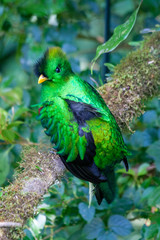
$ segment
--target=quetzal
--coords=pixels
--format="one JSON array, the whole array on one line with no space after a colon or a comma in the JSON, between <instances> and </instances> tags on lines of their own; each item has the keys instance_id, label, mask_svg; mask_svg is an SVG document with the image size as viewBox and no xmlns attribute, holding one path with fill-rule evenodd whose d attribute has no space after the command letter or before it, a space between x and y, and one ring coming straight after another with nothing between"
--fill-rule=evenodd
<instances>
[{"instance_id":1,"label":"quetzal","mask_svg":"<svg viewBox=\"0 0 160 240\"><path fill-rule=\"evenodd\" d=\"M128 152L123 140L121 132L114 117L98 92L90 84L83 80L75 74L73 72L65 54L59 47L52 47L47 50L42 58L35 64L35 73L39 78L38 83L42 85L41 92L41 101L39 105L39 117L47 135L51 137L51 143L54 143L53 148L57 150L57 152L67 169L74 175L79 178L93 183L95 187L95 195L99 205L104 197L108 203L113 201L115 194L115 179L114 168L117 163L124 162L127 171L128 169L128 165L126 156Z\"/></svg>"}]
</instances>

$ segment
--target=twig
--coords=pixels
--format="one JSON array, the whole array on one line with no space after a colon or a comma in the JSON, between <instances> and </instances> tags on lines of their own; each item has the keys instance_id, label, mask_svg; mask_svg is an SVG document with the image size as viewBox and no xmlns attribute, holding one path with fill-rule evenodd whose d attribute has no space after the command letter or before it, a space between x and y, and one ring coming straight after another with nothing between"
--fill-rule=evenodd
<instances>
[{"instance_id":1,"label":"twig","mask_svg":"<svg viewBox=\"0 0 160 240\"><path fill-rule=\"evenodd\" d=\"M101 36L96 36L98 37L86 35L80 34L77 35L78 38L90 40L95 41L101 43L105 42L104 41L104 38Z\"/></svg>"},{"instance_id":2,"label":"twig","mask_svg":"<svg viewBox=\"0 0 160 240\"><path fill-rule=\"evenodd\" d=\"M0 228L7 228L14 227L12 228L17 227L22 227L22 224L21 223L11 222L0 222Z\"/></svg>"}]
</instances>

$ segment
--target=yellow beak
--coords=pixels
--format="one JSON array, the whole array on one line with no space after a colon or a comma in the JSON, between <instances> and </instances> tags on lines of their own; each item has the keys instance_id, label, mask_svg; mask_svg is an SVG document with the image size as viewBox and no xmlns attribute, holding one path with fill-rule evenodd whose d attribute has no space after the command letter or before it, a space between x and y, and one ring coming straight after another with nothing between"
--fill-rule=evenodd
<instances>
[{"instance_id":1,"label":"yellow beak","mask_svg":"<svg viewBox=\"0 0 160 240\"><path fill-rule=\"evenodd\" d=\"M43 82L48 80L48 78L43 76L43 74L41 74L38 80L38 84L44 83Z\"/></svg>"}]
</instances>

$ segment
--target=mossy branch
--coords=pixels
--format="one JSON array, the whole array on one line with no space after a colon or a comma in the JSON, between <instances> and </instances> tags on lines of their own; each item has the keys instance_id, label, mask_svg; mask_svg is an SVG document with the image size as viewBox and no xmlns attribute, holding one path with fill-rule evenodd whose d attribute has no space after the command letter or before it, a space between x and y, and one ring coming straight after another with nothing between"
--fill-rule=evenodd
<instances>
[{"instance_id":1,"label":"mossy branch","mask_svg":"<svg viewBox=\"0 0 160 240\"><path fill-rule=\"evenodd\" d=\"M34 146L23 146L22 157L22 162L21 162L13 183L7 187L3 189L3 194L0 198L0 239L4 239L3 236L10 240L23 238L24 233L22 227L27 219L30 217L33 217L37 206L42 197L51 184L62 177L65 168L61 161L56 153L47 151L44 149L36 145ZM12 229L6 228L5 222L14 223L10 227ZM15 224L18 223L18 225Z\"/></svg>"},{"instance_id":2,"label":"mossy branch","mask_svg":"<svg viewBox=\"0 0 160 240\"><path fill-rule=\"evenodd\" d=\"M131 131L130 127L134 119L141 115L145 110L145 104L147 100L155 96L158 96L160 91L160 32L157 32L144 40L141 47L139 49L128 54L126 58L122 59L120 63L115 67L114 72L112 76L113 81L106 84L99 88L99 90L103 98L114 115L118 124L123 132L127 130Z\"/></svg>"},{"instance_id":3,"label":"mossy branch","mask_svg":"<svg viewBox=\"0 0 160 240\"><path fill-rule=\"evenodd\" d=\"M114 115L119 125L123 131L129 130L133 120L145 111L145 103L148 99L158 95L160 91L160 63L159 59L160 53L160 32L157 32L147 38L139 50L132 52L115 67L115 71L112 77L113 81L106 84L99 88L99 91ZM29 146L24 148L23 153L23 160L20 164L20 167L14 182L3 190L3 194L0 198L0 220L2 227L4 222L8 222L17 223L24 226L26 220L34 215L37 206L43 195L49 187L53 183L62 176L65 168L56 154L46 152L44 149L40 149L36 146ZM15 228L13 223L12 228L0 228L0 239L7 240L23 238L23 231L22 227L18 228Z\"/></svg>"}]
</instances>

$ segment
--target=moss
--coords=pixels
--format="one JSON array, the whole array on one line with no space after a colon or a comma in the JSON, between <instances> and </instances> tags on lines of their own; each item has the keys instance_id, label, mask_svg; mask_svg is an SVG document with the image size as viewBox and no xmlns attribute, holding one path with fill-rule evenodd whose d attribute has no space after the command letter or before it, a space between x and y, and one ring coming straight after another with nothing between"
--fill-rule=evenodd
<instances>
[{"instance_id":1,"label":"moss","mask_svg":"<svg viewBox=\"0 0 160 240\"><path fill-rule=\"evenodd\" d=\"M160 39L160 33L158 32L145 39L141 47L135 51L128 54L126 58L121 60L120 64L115 67L114 73L112 77L113 81L100 87L99 89L102 96L113 113L119 125L124 132L127 128L131 131L131 124L134 118L136 118L142 114L145 109L145 101L154 96L157 96L159 92L160 78L160 66L159 62L160 47L159 43Z\"/></svg>"},{"instance_id":2,"label":"moss","mask_svg":"<svg viewBox=\"0 0 160 240\"><path fill-rule=\"evenodd\" d=\"M33 213L35 213L35 209L42 197L45 192L52 183L63 174L64 167L56 154L48 153L43 149L43 154L41 149L36 146L25 146L22 152L22 162L21 162L17 173L15 177L14 183L3 189L3 193L0 199L0 222L17 222L23 225L29 217L33 217ZM18 239L22 237L24 233L21 228L14 229L8 230L10 231L4 230L5 234L8 239Z\"/></svg>"}]
</instances>

